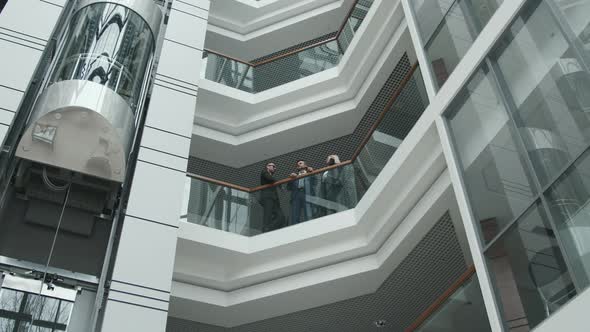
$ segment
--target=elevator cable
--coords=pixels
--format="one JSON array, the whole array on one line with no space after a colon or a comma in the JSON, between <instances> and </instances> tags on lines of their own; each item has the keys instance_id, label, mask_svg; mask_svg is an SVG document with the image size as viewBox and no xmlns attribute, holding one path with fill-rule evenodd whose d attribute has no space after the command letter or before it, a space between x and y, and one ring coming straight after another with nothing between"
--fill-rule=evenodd
<instances>
[{"instance_id":1,"label":"elevator cable","mask_svg":"<svg viewBox=\"0 0 590 332\"><path fill-rule=\"evenodd\" d=\"M38 293L39 299L41 299L44 285L45 285L49 267L51 262L51 260L63 218L68 201L71 190L71 181L62 186L59 186L53 183L48 177L46 167L43 167L43 180L46 186L52 191L57 192L61 192L65 191L65 195L62 207L53 239L47 260L43 273L41 280L39 292ZM30 328L33 328L33 324L35 320L33 314L31 314L31 321ZM47 281L48 289L51 289L52 285L53 284ZM38 314L40 317L41 313L41 309Z\"/></svg>"}]
</instances>

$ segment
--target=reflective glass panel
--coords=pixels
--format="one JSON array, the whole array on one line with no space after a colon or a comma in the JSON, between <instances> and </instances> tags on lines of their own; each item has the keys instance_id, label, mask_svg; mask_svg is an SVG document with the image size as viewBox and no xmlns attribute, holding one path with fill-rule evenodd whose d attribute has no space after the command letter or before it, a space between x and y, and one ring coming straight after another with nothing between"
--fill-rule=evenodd
<instances>
[{"instance_id":1,"label":"reflective glass panel","mask_svg":"<svg viewBox=\"0 0 590 332\"><path fill-rule=\"evenodd\" d=\"M590 168L590 153L586 152L584 156L573 165L550 189L545 196L549 205L563 245L563 249L569 260L580 287L587 287L590 283Z\"/></svg>"},{"instance_id":2,"label":"reflective glass panel","mask_svg":"<svg viewBox=\"0 0 590 332\"><path fill-rule=\"evenodd\" d=\"M556 19L557 12L550 2L534 0L528 2L501 41L491 56L499 68L499 75L509 100L515 110L514 117L539 181L544 186L554 179L572 159L581 153L590 142L590 75L582 57L577 56L574 41L568 41ZM590 19L587 10L586 23Z\"/></svg>"},{"instance_id":3,"label":"reflective glass panel","mask_svg":"<svg viewBox=\"0 0 590 332\"><path fill-rule=\"evenodd\" d=\"M413 6L421 37L424 42L428 41L451 7L457 0L414 0L410 2Z\"/></svg>"},{"instance_id":4,"label":"reflective glass panel","mask_svg":"<svg viewBox=\"0 0 590 332\"><path fill-rule=\"evenodd\" d=\"M450 129L463 170L464 181L475 217L481 224L485 240L489 241L533 202L536 191L533 186L531 178L515 142L515 137L512 131L507 111L497 91L490 71L485 66L478 70L450 107L449 122Z\"/></svg>"},{"instance_id":5,"label":"reflective glass panel","mask_svg":"<svg viewBox=\"0 0 590 332\"><path fill-rule=\"evenodd\" d=\"M430 62L434 76L439 87L444 84L459 62L471 46L474 40L473 34L470 30L464 11L461 5L461 1L457 1L451 7L441 23L437 28L432 37L425 47L428 59Z\"/></svg>"},{"instance_id":6,"label":"reflective glass panel","mask_svg":"<svg viewBox=\"0 0 590 332\"><path fill-rule=\"evenodd\" d=\"M501 302L504 318L510 331L529 331L575 296L576 290L556 238L555 231L551 226L540 204L535 204L486 251L490 272L494 278L497 294Z\"/></svg>"},{"instance_id":7,"label":"reflective glass panel","mask_svg":"<svg viewBox=\"0 0 590 332\"><path fill-rule=\"evenodd\" d=\"M486 311L477 276L474 276L468 280L447 299L436 312L435 312L415 331L424 332L439 332L443 331L464 332L484 332L491 331Z\"/></svg>"},{"instance_id":8,"label":"reflective glass panel","mask_svg":"<svg viewBox=\"0 0 590 332\"><path fill-rule=\"evenodd\" d=\"M425 50L438 86L442 86L471 46L477 36L501 4L503 0L437 0L433 1L424 0L420 1L413 1L416 12L417 20L425 46Z\"/></svg>"}]
</instances>

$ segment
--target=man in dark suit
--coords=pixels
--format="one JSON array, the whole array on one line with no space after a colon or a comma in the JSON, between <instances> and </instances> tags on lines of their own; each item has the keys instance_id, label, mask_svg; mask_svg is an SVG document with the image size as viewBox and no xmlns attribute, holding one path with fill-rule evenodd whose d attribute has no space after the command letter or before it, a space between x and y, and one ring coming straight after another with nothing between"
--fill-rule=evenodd
<instances>
[{"instance_id":1,"label":"man in dark suit","mask_svg":"<svg viewBox=\"0 0 590 332\"><path fill-rule=\"evenodd\" d=\"M302 177L288 183L287 187L291 192L291 219L290 224L292 225L297 224L303 221L306 221L313 217L312 209L312 205L308 203L306 197L313 195L313 191L315 184L315 176L308 176L306 177ZM289 175L293 178L303 176L313 171L313 168L307 166L305 160L297 160L297 171Z\"/></svg>"},{"instance_id":2,"label":"man in dark suit","mask_svg":"<svg viewBox=\"0 0 590 332\"><path fill-rule=\"evenodd\" d=\"M263 208L263 219L262 232L268 232L283 227L285 222L284 216L282 212L276 186L267 188L260 190L260 203ZM269 162L261 173L260 182L261 185L273 185L276 181L274 175L276 171L276 164L272 162Z\"/></svg>"}]
</instances>

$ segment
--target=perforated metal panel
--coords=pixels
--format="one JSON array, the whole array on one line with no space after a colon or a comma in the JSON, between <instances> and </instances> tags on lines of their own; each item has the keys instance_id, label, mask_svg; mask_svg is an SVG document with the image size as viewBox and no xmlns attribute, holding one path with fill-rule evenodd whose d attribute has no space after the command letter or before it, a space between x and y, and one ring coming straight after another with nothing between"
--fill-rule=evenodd
<instances>
[{"instance_id":1,"label":"perforated metal panel","mask_svg":"<svg viewBox=\"0 0 590 332\"><path fill-rule=\"evenodd\" d=\"M360 110L365 114L353 133L338 138L259 162L240 168L234 168L194 157L190 157L187 171L196 174L248 187L253 187L259 185L260 172L270 160L278 165L277 174L278 179L286 177L294 170L296 161L300 159L306 160L309 165L315 168L325 167L325 161L328 155L338 154L342 160L349 160L363 140L387 104L391 96L398 88L411 69L411 65L407 55L404 55L392 72L382 88L367 110ZM415 87L401 95L396 110L392 116L390 134L400 139L404 138L424 109L417 87Z\"/></svg>"},{"instance_id":2,"label":"perforated metal panel","mask_svg":"<svg viewBox=\"0 0 590 332\"><path fill-rule=\"evenodd\" d=\"M306 41L296 45L287 48L273 53L259 58L254 59L250 61L255 64L280 55L286 54L294 50L300 49L310 45L324 41L329 39L333 37L338 33L335 31L324 35L312 40Z\"/></svg>"},{"instance_id":3,"label":"perforated metal panel","mask_svg":"<svg viewBox=\"0 0 590 332\"><path fill-rule=\"evenodd\" d=\"M373 323L377 320L386 320L386 327L377 331L401 331L408 326L456 281L467 269L461 249L450 217L447 212L409 254L375 293L315 308L228 329L169 317L167 332L328 332L369 332L377 330Z\"/></svg>"}]
</instances>

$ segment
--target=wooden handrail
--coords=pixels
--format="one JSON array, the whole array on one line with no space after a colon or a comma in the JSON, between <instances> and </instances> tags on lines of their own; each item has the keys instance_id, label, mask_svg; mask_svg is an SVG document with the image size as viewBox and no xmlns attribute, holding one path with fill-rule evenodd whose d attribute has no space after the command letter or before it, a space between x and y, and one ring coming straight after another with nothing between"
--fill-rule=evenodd
<instances>
[{"instance_id":1,"label":"wooden handrail","mask_svg":"<svg viewBox=\"0 0 590 332\"><path fill-rule=\"evenodd\" d=\"M275 182L271 184L263 185L256 187L250 189L250 192L255 192L261 190L270 188L299 179L314 175L319 174L332 169L343 167L352 163L352 160L348 160L334 165L324 167L302 175L295 177L289 177Z\"/></svg>"},{"instance_id":2,"label":"wooden handrail","mask_svg":"<svg viewBox=\"0 0 590 332\"><path fill-rule=\"evenodd\" d=\"M376 130L378 126L383 120L385 115L390 109L400 95L415 72L419 68L419 64L416 62L401 82L399 87L392 95L378 117L376 121L369 130L361 143L351 158L338 164L321 168L301 176L295 177L290 177L276 181L274 183L250 188L237 185L207 177L187 172L187 176L204 181L250 193L277 186L302 178L324 172L331 169L342 167L351 164L356 160L360 153Z\"/></svg>"},{"instance_id":3,"label":"wooden handrail","mask_svg":"<svg viewBox=\"0 0 590 332\"><path fill-rule=\"evenodd\" d=\"M205 49L206 52L218 55L229 59L238 62L245 64L252 67L255 67L287 57L305 50L313 48L323 44L326 44L333 41L338 39L342 32L347 22L354 11L354 9L360 0L355 0L349 10L343 22L340 26L335 36L315 43L292 50L286 53L277 55L270 58L261 61L255 62L248 61L240 59L215 51L209 49Z\"/></svg>"},{"instance_id":4,"label":"wooden handrail","mask_svg":"<svg viewBox=\"0 0 590 332\"><path fill-rule=\"evenodd\" d=\"M202 181L211 183L227 187L238 190L247 192L251 192L250 188L237 185L227 182L207 177L192 173L188 172L185 174L189 177L197 179Z\"/></svg>"},{"instance_id":5,"label":"wooden handrail","mask_svg":"<svg viewBox=\"0 0 590 332\"><path fill-rule=\"evenodd\" d=\"M365 137L357 149L353 154L352 158L353 162L358 156L361 152L364 147L368 142L377 128L381 123L387 113L401 94L419 66L417 61L411 68L408 73L400 83L400 85L396 91L392 95L385 106L383 110L379 115L377 119L370 129Z\"/></svg>"},{"instance_id":6,"label":"wooden handrail","mask_svg":"<svg viewBox=\"0 0 590 332\"><path fill-rule=\"evenodd\" d=\"M474 275L476 271L474 266L472 265L462 274L460 278L456 281L438 298L412 323L409 327L404 330L406 332L413 332L418 328L434 313L463 285Z\"/></svg>"}]
</instances>

